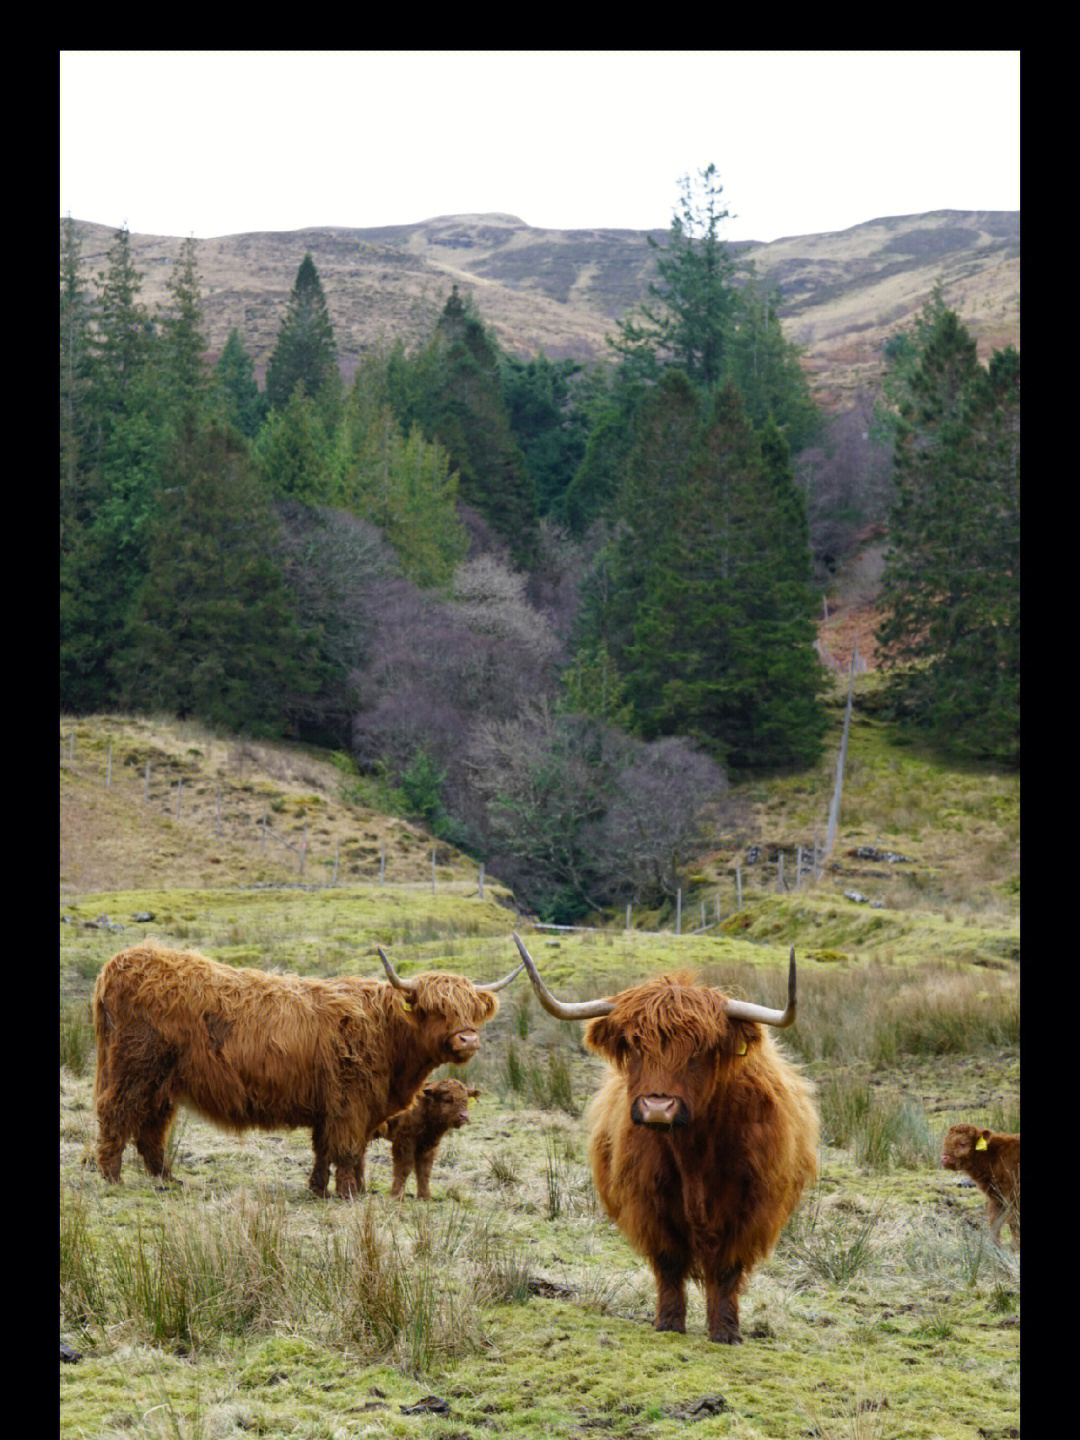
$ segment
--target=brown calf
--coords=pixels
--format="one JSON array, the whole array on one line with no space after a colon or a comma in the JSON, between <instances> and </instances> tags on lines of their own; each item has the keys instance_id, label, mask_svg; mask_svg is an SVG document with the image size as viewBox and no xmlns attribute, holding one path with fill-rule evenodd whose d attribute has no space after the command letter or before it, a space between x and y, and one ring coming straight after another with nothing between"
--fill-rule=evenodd
<instances>
[{"instance_id":1,"label":"brown calf","mask_svg":"<svg viewBox=\"0 0 1080 1440\"><path fill-rule=\"evenodd\" d=\"M943 1142L942 1164L945 1169L965 1171L988 1199L988 1220L992 1238L998 1244L1002 1223L1009 1223L1013 1249L1020 1250L1020 1135L997 1133L965 1123L952 1125Z\"/></svg>"},{"instance_id":2,"label":"brown calf","mask_svg":"<svg viewBox=\"0 0 1080 1440\"><path fill-rule=\"evenodd\" d=\"M426 1082L410 1107L384 1122L375 1133L377 1137L390 1139L392 1145L393 1179L390 1193L392 1198L400 1198L411 1173L415 1168L418 1199L431 1199L429 1181L436 1153L443 1137L449 1129L461 1127L469 1122L468 1101L479 1094L479 1090L453 1078Z\"/></svg>"}]
</instances>

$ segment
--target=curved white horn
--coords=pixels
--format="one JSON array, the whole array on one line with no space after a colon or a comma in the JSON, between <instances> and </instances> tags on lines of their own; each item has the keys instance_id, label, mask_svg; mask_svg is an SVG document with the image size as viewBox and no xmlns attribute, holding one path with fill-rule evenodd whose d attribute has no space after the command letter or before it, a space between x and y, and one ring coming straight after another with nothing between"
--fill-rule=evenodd
<instances>
[{"instance_id":1,"label":"curved white horn","mask_svg":"<svg viewBox=\"0 0 1080 1440\"><path fill-rule=\"evenodd\" d=\"M786 1008L782 1010L773 1009L726 997L725 1010L730 1019L751 1021L783 1028L790 1026L795 1020L797 1007L796 996L796 967L794 947L790 949L788 987L788 1000Z\"/></svg>"},{"instance_id":2,"label":"curved white horn","mask_svg":"<svg viewBox=\"0 0 1080 1440\"><path fill-rule=\"evenodd\" d=\"M609 1015L614 1008L614 1001L600 999L582 1002L561 1002L554 997L541 979L530 956L516 932L513 932L513 938L521 955L526 969L543 1007L556 1017L565 1020L574 1020L594 1018Z\"/></svg>"},{"instance_id":3,"label":"curved white horn","mask_svg":"<svg viewBox=\"0 0 1080 1440\"><path fill-rule=\"evenodd\" d=\"M379 955L386 970L391 983L397 988L410 993L414 989L413 982L401 979L381 948L377 947ZM475 988L494 992L505 988L521 971L524 967L520 963L509 975L493 983L476 984Z\"/></svg>"}]
</instances>

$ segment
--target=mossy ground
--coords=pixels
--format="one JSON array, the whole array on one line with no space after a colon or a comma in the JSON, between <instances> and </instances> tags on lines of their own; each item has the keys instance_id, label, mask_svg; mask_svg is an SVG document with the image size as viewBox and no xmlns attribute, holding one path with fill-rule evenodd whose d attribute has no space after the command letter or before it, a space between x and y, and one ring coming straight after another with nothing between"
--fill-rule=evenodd
<instances>
[{"instance_id":1,"label":"mossy ground","mask_svg":"<svg viewBox=\"0 0 1080 1440\"><path fill-rule=\"evenodd\" d=\"M822 1144L820 1181L751 1280L742 1305L743 1346L719 1347L706 1340L701 1295L692 1290L686 1336L654 1332L652 1275L599 1209L588 1165L584 1106L603 1069L580 1045L580 1028L546 1017L521 981L509 990L466 1077L482 1089L468 1126L445 1139L433 1174L433 1203L389 1201L390 1147L378 1142L368 1151L369 1194L358 1202L316 1201L306 1189L311 1143L305 1131L230 1136L185 1113L173 1131L174 1168L184 1187L159 1191L129 1149L122 1187L108 1187L93 1168L92 1049L72 1050L60 1073L61 1333L84 1357L60 1368L60 1433L65 1437L271 1437L429 1436L447 1440L496 1435L694 1437L1003 1437L1019 1433L1019 1261L985 1242L984 1200L939 1167L940 1138L955 1119L992 1123L1019 1105L1018 897L1007 881L1016 866L1015 808L1000 777L945 779L922 761L925 784L992 828L955 862L984 901L966 906L928 800L917 863L946 870L935 891L876 911L844 901L835 879L781 895L769 884L746 895L749 924L690 935L610 931L553 935L531 930L496 886L476 895L474 866L449 861L430 890L430 850L418 843L412 874L379 887L376 876L332 889L250 889L251 873L213 866L214 884L165 882L166 865L148 866L143 888L67 888L61 902L61 1005L80 1024L96 972L107 957L146 934L226 960L312 974L375 973L380 943L405 971L445 966L484 980L506 972L517 958L509 933L517 925L553 989L568 996L605 993L662 969L689 962L709 979L769 1004L781 1001L788 945L799 955L800 1019L786 1041L818 1083L823 1111L839 1127L845 1097L863 1107L847 1142ZM151 1304L155 1281L186 1277L191 1284L182 1321ZM362 1308L379 1285L398 1307L386 1323ZM869 1151L866 1115L896 1122L876 1151ZM800 830L767 795L778 840ZM142 1289L123 1270L132 1255L146 1262ZM123 811L108 820L117 855L123 850ZM908 890L889 873L882 896ZM88 925L104 914L123 932ZM909 827L894 848L915 846Z\"/></svg>"}]
</instances>

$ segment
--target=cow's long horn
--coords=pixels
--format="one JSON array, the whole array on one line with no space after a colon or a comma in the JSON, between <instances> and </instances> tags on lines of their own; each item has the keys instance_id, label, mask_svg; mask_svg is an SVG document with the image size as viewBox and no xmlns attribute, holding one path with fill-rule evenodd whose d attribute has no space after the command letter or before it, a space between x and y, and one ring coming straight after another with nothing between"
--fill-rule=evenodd
<instances>
[{"instance_id":1,"label":"cow's long horn","mask_svg":"<svg viewBox=\"0 0 1080 1440\"><path fill-rule=\"evenodd\" d=\"M377 947L378 952L392 985L400 990L410 993L415 989L413 983L402 979L398 974L386 956L381 947Z\"/></svg>"},{"instance_id":2,"label":"cow's long horn","mask_svg":"<svg viewBox=\"0 0 1080 1440\"><path fill-rule=\"evenodd\" d=\"M481 984L480 982L475 982L476 988L492 992L500 991L510 984L521 972L525 964L519 964L513 971L503 978L495 982Z\"/></svg>"},{"instance_id":3,"label":"cow's long horn","mask_svg":"<svg viewBox=\"0 0 1080 1440\"><path fill-rule=\"evenodd\" d=\"M552 995L540 977L530 956L516 932L513 937L533 985L544 1008L555 1017L565 1020L577 1020L594 1018L609 1015L614 1008L614 1002L601 999L582 1002L561 1002Z\"/></svg>"},{"instance_id":4,"label":"cow's long horn","mask_svg":"<svg viewBox=\"0 0 1080 1440\"><path fill-rule=\"evenodd\" d=\"M788 1001L785 1010L773 1009L726 997L725 1011L730 1019L752 1021L782 1028L790 1026L795 1021L797 1004L796 999L796 967L794 947L790 950L788 988Z\"/></svg>"},{"instance_id":5,"label":"cow's long horn","mask_svg":"<svg viewBox=\"0 0 1080 1440\"><path fill-rule=\"evenodd\" d=\"M379 955L386 970L391 983L397 988L407 992L412 992L414 986L412 981L403 980L397 973L381 948L377 946ZM502 979L488 984L477 984L475 988L490 991L497 991L506 987L521 971L524 967L520 963L511 973Z\"/></svg>"}]
</instances>

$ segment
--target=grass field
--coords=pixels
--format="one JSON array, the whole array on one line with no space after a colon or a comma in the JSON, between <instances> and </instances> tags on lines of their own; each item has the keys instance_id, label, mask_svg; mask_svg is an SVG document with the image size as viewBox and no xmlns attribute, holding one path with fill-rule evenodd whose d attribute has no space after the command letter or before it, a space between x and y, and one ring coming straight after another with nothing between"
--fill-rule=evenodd
<instances>
[{"instance_id":1,"label":"grass field","mask_svg":"<svg viewBox=\"0 0 1080 1440\"><path fill-rule=\"evenodd\" d=\"M978 772L948 773L865 726L845 786L841 850L885 842L911 859L905 867L851 862L812 886L779 891L774 870L746 876L743 910L731 914L726 861L702 861L701 903L716 890L725 918L706 933L674 935L669 917L557 935L532 929L498 885L479 886L465 857L440 856L435 887L423 834L380 814L326 761L269 750L249 756L242 776L228 746L118 720L82 727L73 758L61 747L62 804L60 1158L61 1337L83 1357L60 1368L60 1433L66 1437L439 1437L539 1436L932 1437L963 1440L1019 1434L1019 1259L988 1242L983 1197L940 1168L940 1139L955 1120L1019 1129L1018 781ZM602 1213L591 1182L583 1108L603 1069L580 1045L580 1028L547 1017L522 979L512 986L464 1078L481 1088L468 1126L444 1139L432 1178L433 1202L389 1201L390 1146L377 1141L368 1152L369 1193L358 1202L318 1201L306 1189L311 1140L305 1131L228 1135L184 1113L169 1140L180 1188L158 1189L129 1149L121 1187L107 1187L91 1163L95 1138L88 997L102 962L146 934L235 963L308 974L377 974L379 944L405 973L439 966L487 980L511 968L515 925L560 996L606 993L677 963L746 998L781 1004L788 945L799 957L800 1018L782 1041L816 1081L822 1120L821 1175L742 1300L742 1347L709 1344L700 1293L692 1291L686 1336L654 1333L652 1275ZM367 876L301 889L293 852L266 860L248 830L227 852L213 811L173 814L169 794L146 801L144 760L119 760L136 741L155 758L177 743L194 792L209 747L228 785L274 788L282 827L300 790L329 833L324 851L370 834ZM830 777L777 782L754 797L764 844L811 836ZM375 867L383 833L396 837L384 885ZM882 902L878 909L844 898L854 883ZM107 791L101 765L111 740L114 758ZM96 884L111 867L122 887Z\"/></svg>"}]
</instances>

